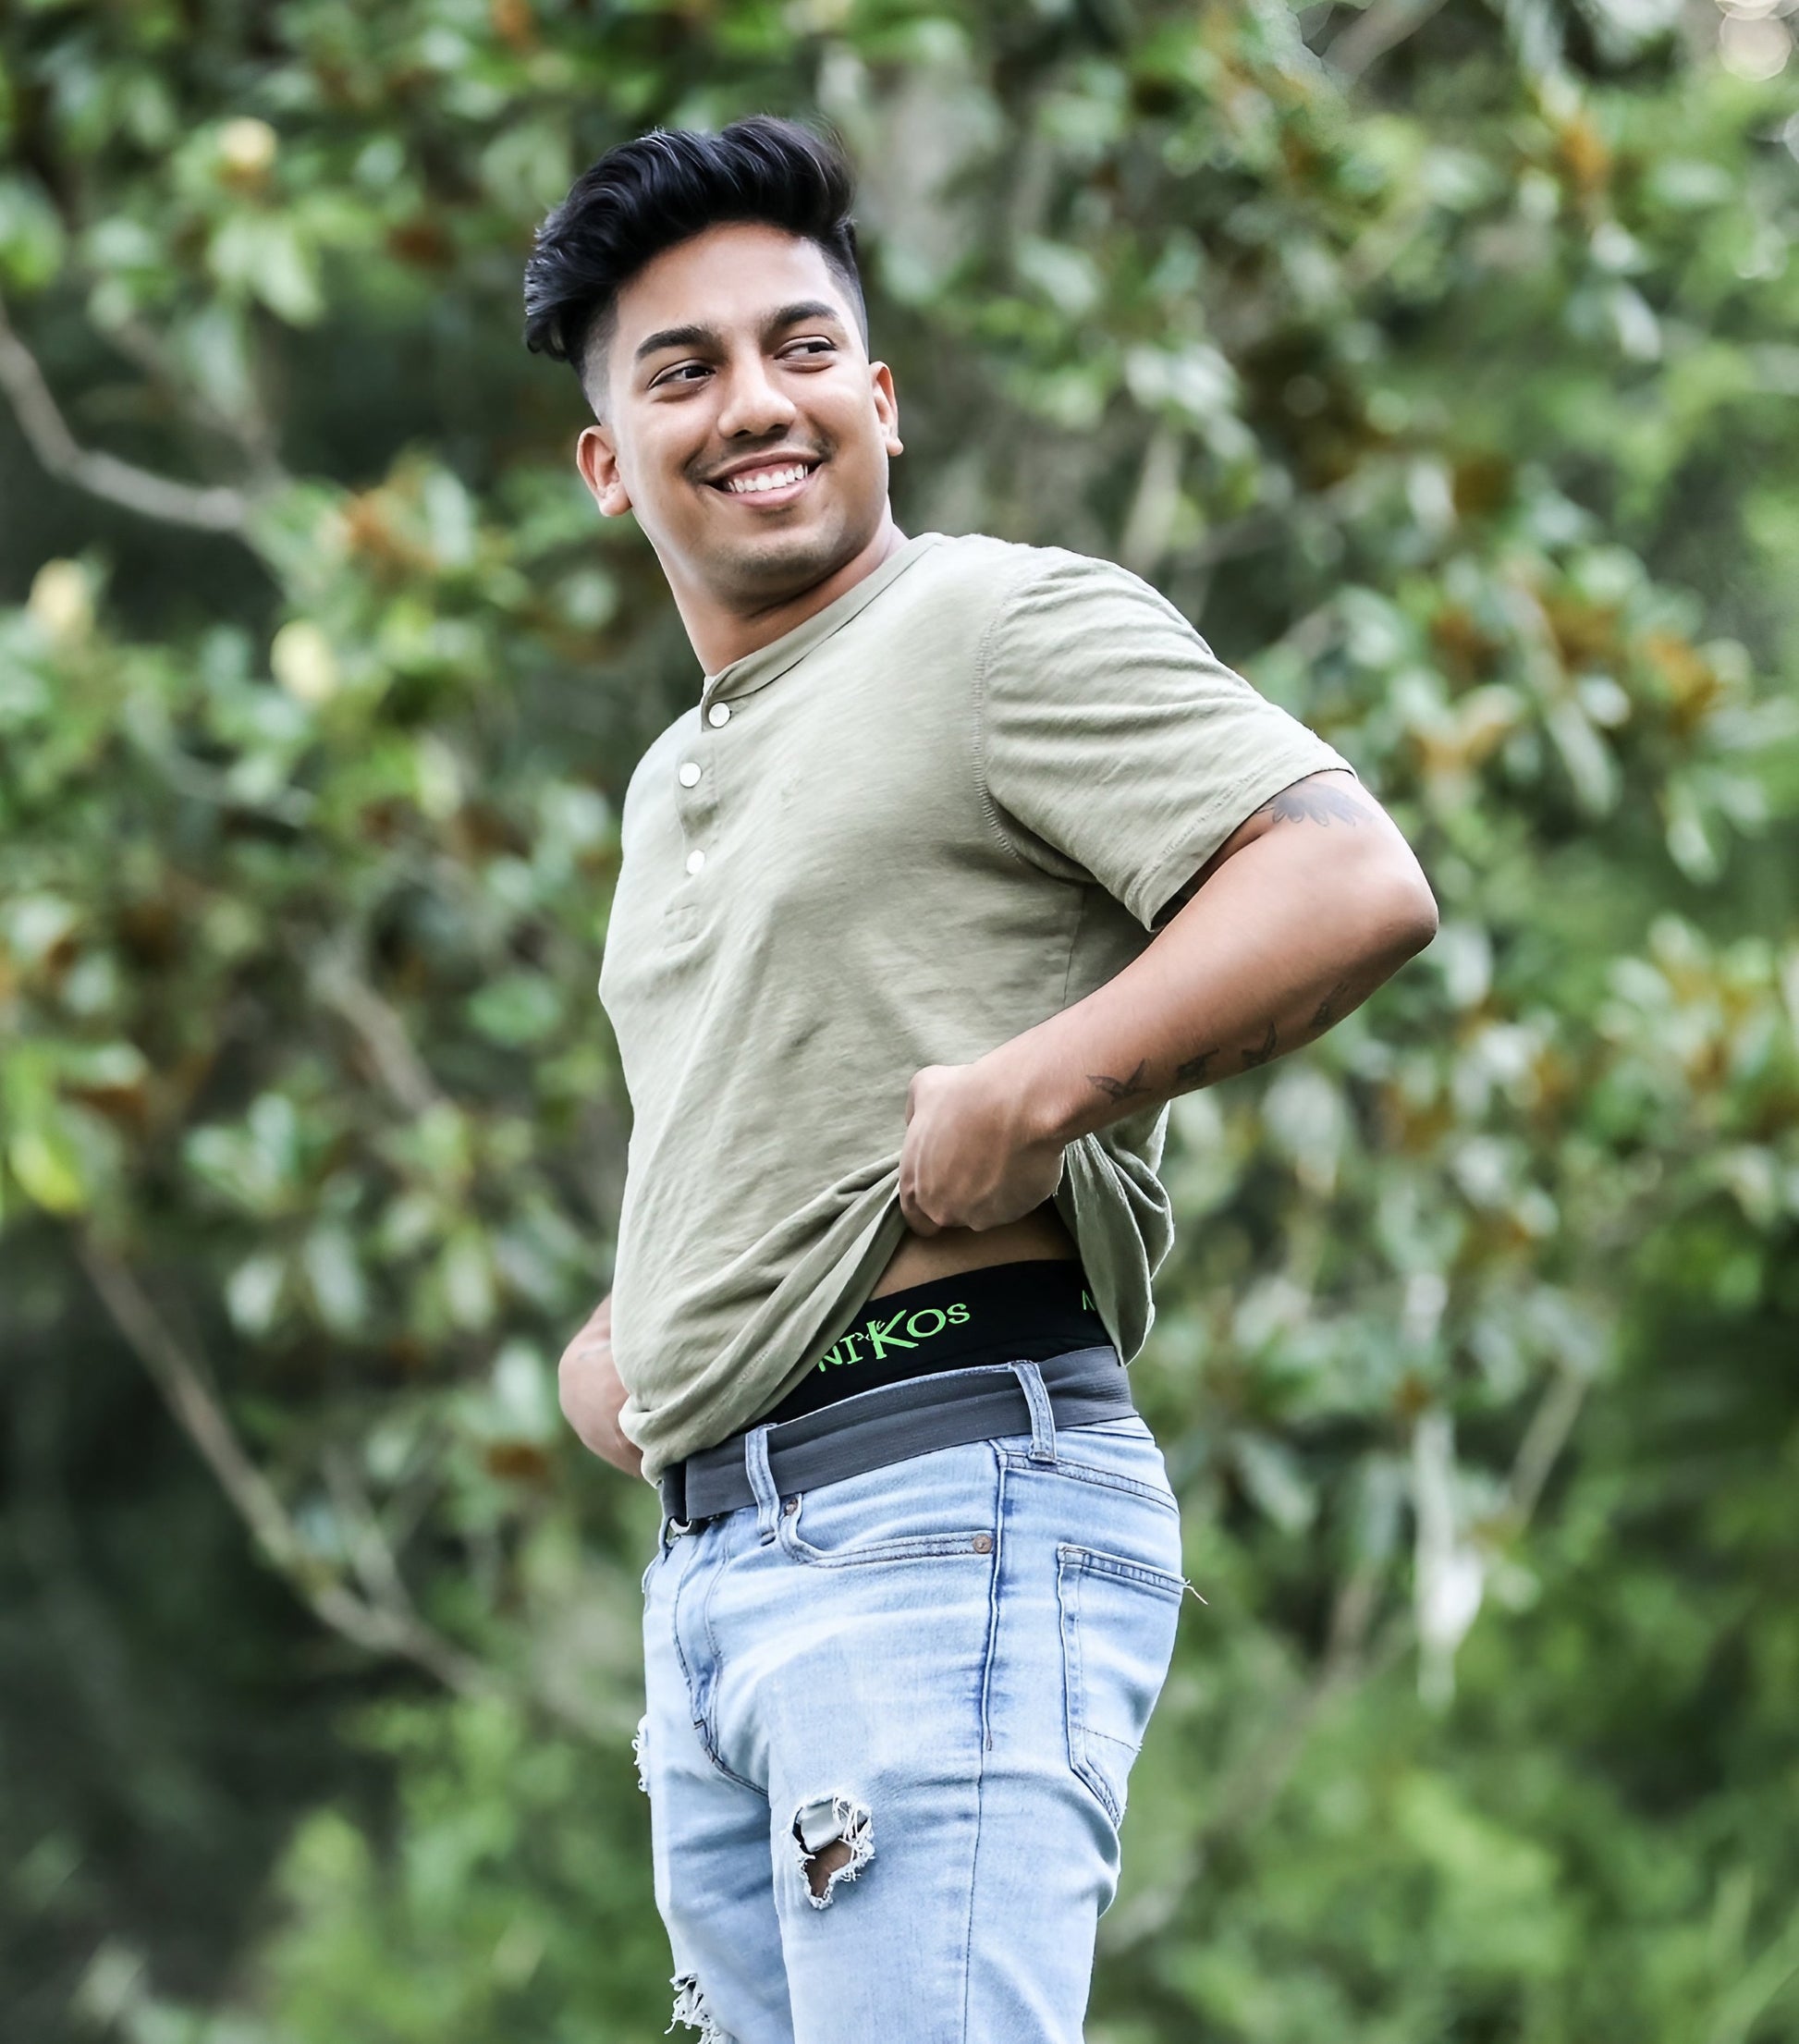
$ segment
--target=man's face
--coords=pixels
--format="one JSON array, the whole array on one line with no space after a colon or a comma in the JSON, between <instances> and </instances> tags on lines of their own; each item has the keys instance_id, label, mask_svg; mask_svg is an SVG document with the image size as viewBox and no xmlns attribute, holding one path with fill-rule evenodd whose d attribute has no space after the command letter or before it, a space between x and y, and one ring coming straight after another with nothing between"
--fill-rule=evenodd
<instances>
[{"instance_id":1,"label":"man's face","mask_svg":"<svg viewBox=\"0 0 1799 2044\"><path fill-rule=\"evenodd\" d=\"M806 590L863 548L878 530L887 507L888 456L900 452L891 373L868 359L847 293L816 243L760 224L733 224L710 229L658 255L618 293L596 424L582 433L577 457L583 476L606 515L634 511L675 586L733 609L765 607Z\"/></svg>"}]
</instances>

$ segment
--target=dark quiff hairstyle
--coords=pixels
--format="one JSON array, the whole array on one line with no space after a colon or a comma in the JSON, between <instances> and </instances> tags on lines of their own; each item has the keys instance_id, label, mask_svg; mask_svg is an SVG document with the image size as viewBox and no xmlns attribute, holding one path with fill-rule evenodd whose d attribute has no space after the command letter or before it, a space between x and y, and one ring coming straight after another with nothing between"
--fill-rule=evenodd
<instances>
[{"instance_id":1,"label":"dark quiff hairstyle","mask_svg":"<svg viewBox=\"0 0 1799 2044\"><path fill-rule=\"evenodd\" d=\"M573 365L593 402L599 393L588 385L596 349L610 344L619 289L658 254L716 226L735 222L761 223L814 241L847 290L865 347L868 334L851 211L855 178L838 142L785 118L756 114L713 133L656 129L610 150L584 172L537 230L524 273L527 348Z\"/></svg>"}]
</instances>

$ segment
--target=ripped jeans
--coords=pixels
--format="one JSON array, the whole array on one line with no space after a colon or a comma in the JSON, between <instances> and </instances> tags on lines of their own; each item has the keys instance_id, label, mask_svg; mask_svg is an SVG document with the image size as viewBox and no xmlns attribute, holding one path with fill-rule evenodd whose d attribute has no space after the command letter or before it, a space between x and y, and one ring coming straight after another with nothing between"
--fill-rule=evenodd
<instances>
[{"instance_id":1,"label":"ripped jeans","mask_svg":"<svg viewBox=\"0 0 1799 2044\"><path fill-rule=\"evenodd\" d=\"M655 1894L676 1960L677 2014L713 2044L1080 2044L1098 1917L1115 1892L1127 1778L1169 1663L1183 1589L1178 1509L1149 1428L1136 1416L1057 1431L1039 1379L1034 1434L939 1450L797 1496L777 1497L759 1434L748 1454L759 1503L682 1530L667 1524L645 1577L647 1710L639 1743L641 1779L651 1798Z\"/></svg>"}]
</instances>

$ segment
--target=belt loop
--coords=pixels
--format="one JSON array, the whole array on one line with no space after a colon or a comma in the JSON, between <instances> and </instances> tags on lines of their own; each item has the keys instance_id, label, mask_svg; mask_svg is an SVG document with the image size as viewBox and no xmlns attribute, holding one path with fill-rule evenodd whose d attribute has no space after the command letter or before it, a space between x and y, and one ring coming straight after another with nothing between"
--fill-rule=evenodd
<instances>
[{"instance_id":1,"label":"belt loop","mask_svg":"<svg viewBox=\"0 0 1799 2044\"><path fill-rule=\"evenodd\" d=\"M780 1502L771 1468L768 1449L769 1425L765 1424L748 1432L744 1440L746 1474L757 1504L759 1537L762 1545L770 1545L776 1540Z\"/></svg>"},{"instance_id":2,"label":"belt loop","mask_svg":"<svg viewBox=\"0 0 1799 2044\"><path fill-rule=\"evenodd\" d=\"M1039 1367L1034 1362L1015 1361L1010 1365L1017 1378L1030 1410L1032 1421L1032 1443L1028 1456L1032 1462L1054 1465L1057 1461L1056 1429L1051 1401Z\"/></svg>"}]
</instances>

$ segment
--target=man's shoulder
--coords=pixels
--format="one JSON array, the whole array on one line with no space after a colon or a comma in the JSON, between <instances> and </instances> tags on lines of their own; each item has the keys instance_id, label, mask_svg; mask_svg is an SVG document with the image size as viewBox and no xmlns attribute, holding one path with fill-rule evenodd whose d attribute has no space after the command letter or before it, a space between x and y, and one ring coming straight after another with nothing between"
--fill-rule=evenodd
<instances>
[{"instance_id":1,"label":"man's shoulder","mask_svg":"<svg viewBox=\"0 0 1799 2044\"><path fill-rule=\"evenodd\" d=\"M1167 595L1134 571L1111 558L1060 545L1012 541L977 533L955 538L931 550L937 572L920 589L965 615L981 638L984 667L995 662L1028 679L1038 676L1043 663L1079 648L1085 660L1096 643L1152 650L1163 657L1213 656L1195 629Z\"/></svg>"},{"instance_id":2,"label":"man's shoulder","mask_svg":"<svg viewBox=\"0 0 1799 2044\"><path fill-rule=\"evenodd\" d=\"M933 550L944 574L959 578L984 594L991 608L1055 608L1071 602L1121 601L1129 613L1145 605L1159 612L1173 609L1165 594L1136 572L1107 556L1091 554L1066 545L1010 540L977 533L954 538Z\"/></svg>"},{"instance_id":3,"label":"man's shoulder","mask_svg":"<svg viewBox=\"0 0 1799 2044\"><path fill-rule=\"evenodd\" d=\"M913 582L914 599L965 607L972 620L988 621L1008 611L1046 600L1056 603L1128 592L1161 601L1152 587L1117 562L1064 546L1012 540L977 532L945 536L920 559L924 571Z\"/></svg>"},{"instance_id":4,"label":"man's shoulder","mask_svg":"<svg viewBox=\"0 0 1799 2044\"><path fill-rule=\"evenodd\" d=\"M965 577L992 586L997 579L1008 587L1036 575L1057 573L1077 578L1089 575L1103 579L1136 579L1114 561L1061 545L1013 540L982 532L941 536L925 557L933 575Z\"/></svg>"}]
</instances>

